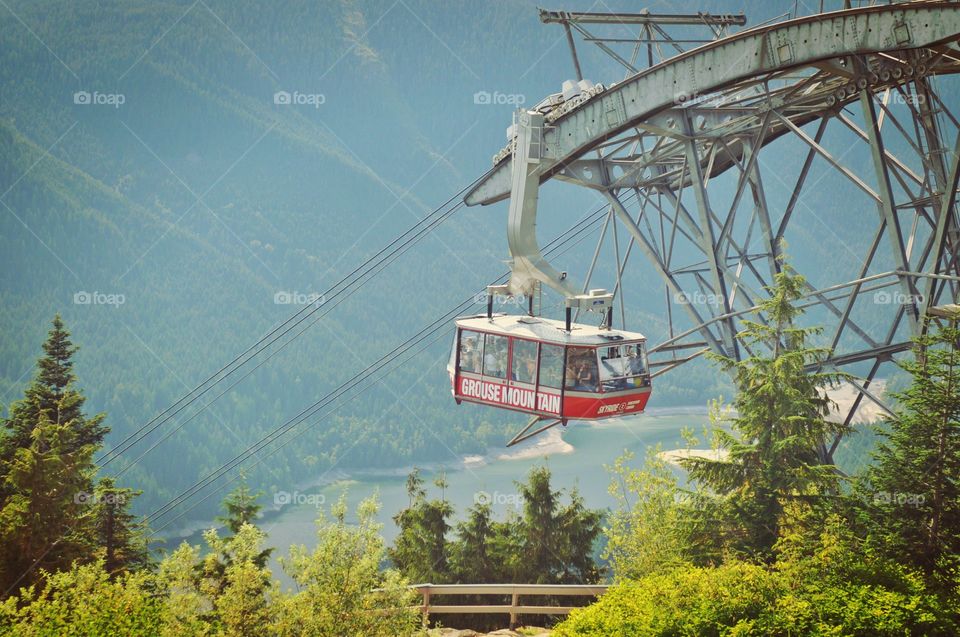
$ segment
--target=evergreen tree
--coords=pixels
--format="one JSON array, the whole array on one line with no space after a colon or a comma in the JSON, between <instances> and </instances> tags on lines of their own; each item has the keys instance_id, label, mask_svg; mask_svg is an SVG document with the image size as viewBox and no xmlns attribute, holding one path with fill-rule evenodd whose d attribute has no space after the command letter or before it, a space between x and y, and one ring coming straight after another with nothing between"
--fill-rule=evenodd
<instances>
[{"instance_id":1,"label":"evergreen tree","mask_svg":"<svg viewBox=\"0 0 960 637\"><path fill-rule=\"evenodd\" d=\"M529 583L550 584L556 583L555 578L562 568L561 557L561 529L557 521L557 515L559 492L552 490L550 483L551 472L545 467L534 467L528 475L526 483L515 483L523 500L523 516L519 522L517 530L521 545L521 552L524 558L521 564L522 573L520 581Z\"/></svg>"},{"instance_id":2,"label":"evergreen tree","mask_svg":"<svg viewBox=\"0 0 960 637\"><path fill-rule=\"evenodd\" d=\"M873 532L879 537L891 556L949 585L951 579L960 584L960 356L957 351L960 331L955 320L951 325L918 340L915 360L901 363L902 367L912 375L912 382L905 391L895 394L898 404L894 415L879 432L884 439L874 454L875 464L866 472Z\"/></svg>"},{"instance_id":3,"label":"evergreen tree","mask_svg":"<svg viewBox=\"0 0 960 637\"><path fill-rule=\"evenodd\" d=\"M245 526L255 527L255 522L262 507L257 501L263 492L252 493L245 481L241 480L238 486L223 499L222 506L227 514L216 519L225 525L229 532L212 547L216 548L201 565L204 578L218 589L217 597L225 591L229 582L227 576L236 556L231 551L232 541ZM263 549L253 559L254 566L258 569L265 569L273 551L272 547Z\"/></svg>"},{"instance_id":4,"label":"evergreen tree","mask_svg":"<svg viewBox=\"0 0 960 637\"><path fill-rule=\"evenodd\" d=\"M388 554L394 565L412 582L444 583L456 580L465 583L492 583L496 581L512 581L528 583L582 583L596 581L600 575L593 558L593 547L601 529L601 512L587 509L576 490L571 493L569 505L562 506L560 499L562 492L551 489L549 469L537 466L528 474L526 483L517 483L519 494L524 500L523 516L514 515L503 522L493 522L491 504L480 502L470 509L467 520L458 524L456 540L449 541L445 538L451 528L448 521L454 510L445 500L428 500L418 474L412 473L407 482L411 505L393 517L400 531ZM443 488L442 477L437 484Z\"/></svg>"},{"instance_id":5,"label":"evergreen tree","mask_svg":"<svg viewBox=\"0 0 960 637\"><path fill-rule=\"evenodd\" d=\"M13 404L0 436L0 546L5 558L0 566L1 592L36 581L42 569L48 572L68 568L73 560L91 561L100 548L111 578L120 571L140 569L149 562L143 526L127 511L135 492L120 488L107 478L94 488L95 469L92 460L106 433L103 413L88 419L83 412L84 396L75 386L72 356L76 351L58 314L43 346L44 355L38 362L38 374L26 390L23 399Z\"/></svg>"},{"instance_id":6,"label":"evergreen tree","mask_svg":"<svg viewBox=\"0 0 960 637\"><path fill-rule=\"evenodd\" d=\"M446 536L451 527L448 521L453 513L452 506L446 501L442 499L424 502L421 517L421 526L424 550L425 564L431 579L427 581L444 582L450 581L449 555L449 549Z\"/></svg>"},{"instance_id":7,"label":"evergreen tree","mask_svg":"<svg viewBox=\"0 0 960 637\"><path fill-rule=\"evenodd\" d=\"M238 485L222 502L222 507L225 511L226 515L215 518L227 527L231 534L236 534L244 524L255 525L263 506L258 503L259 498L263 496L263 492L253 493L243 477Z\"/></svg>"},{"instance_id":8,"label":"evergreen tree","mask_svg":"<svg viewBox=\"0 0 960 637\"><path fill-rule=\"evenodd\" d=\"M560 555L561 569L557 579L561 583L590 583L600 581L601 571L596 562L592 549L602 530L602 514L596 510L587 509L584 500L575 487L570 494L570 503L559 510L557 517L561 534Z\"/></svg>"},{"instance_id":9,"label":"evergreen tree","mask_svg":"<svg viewBox=\"0 0 960 637\"><path fill-rule=\"evenodd\" d=\"M70 451L87 446L99 448L108 429L102 424L106 414L101 414L88 418L82 413L85 398L80 390L76 389L72 358L78 349L70 340L70 335L58 313L54 319L46 340L43 345L44 356L37 361L38 374L25 391L24 398L11 406L9 417L3 421L4 434L0 441L0 463L6 465L12 461L16 450L28 447L31 443L31 433L37 425L42 414L53 424L68 424L75 434Z\"/></svg>"},{"instance_id":10,"label":"evergreen tree","mask_svg":"<svg viewBox=\"0 0 960 637\"><path fill-rule=\"evenodd\" d=\"M150 558L145 523L129 512L133 499L142 492L116 487L112 478L105 477L100 480L95 490L93 521L95 537L104 554L104 567L111 577L116 577L119 573L139 570L150 565Z\"/></svg>"},{"instance_id":11,"label":"evergreen tree","mask_svg":"<svg viewBox=\"0 0 960 637\"><path fill-rule=\"evenodd\" d=\"M499 583L516 581L517 564L523 561L512 522L498 522L492 519L492 507L489 502L480 501L468 510L468 518L455 526L456 538L450 542L449 552L452 577L456 583L470 584ZM467 614L446 620L445 624L478 630L493 630L501 626L501 620L494 616L479 614ZM450 603L483 605L493 603L510 603L510 597L504 597L496 601L488 595L463 596L458 600L451 599ZM439 603L446 603L442 595Z\"/></svg>"},{"instance_id":12,"label":"evergreen tree","mask_svg":"<svg viewBox=\"0 0 960 637\"><path fill-rule=\"evenodd\" d=\"M738 392L733 404L735 415L731 420L732 433L717 427L714 433L718 448L725 454L718 459L690 458L683 461L692 478L720 497L719 505L701 492L703 514L713 517L719 510L725 519L721 529L713 528L711 532L722 534L729 539L728 549L754 559L770 561L785 503L798 498L816 501L820 496L836 493L838 476L826 451L829 440L846 432L844 426L826 420L832 405L824 389L843 378L839 373L809 372L808 367L825 357L826 350L809 346L807 341L818 329L796 327L793 322L803 312L794 305L804 292L804 279L785 265L769 291L771 296L761 304L758 313L764 317L764 321L745 321L746 328L740 335L751 351L768 350L769 354L755 354L740 361L719 355L713 356L726 368L733 370Z\"/></svg>"},{"instance_id":13,"label":"evergreen tree","mask_svg":"<svg viewBox=\"0 0 960 637\"><path fill-rule=\"evenodd\" d=\"M410 581L421 583L448 583L451 578L447 540L446 535L450 528L448 521L453 512L452 507L444 500L428 500L416 468L407 478L407 490L411 505L392 517L399 530L394 546L388 550L388 556L397 569Z\"/></svg>"},{"instance_id":14,"label":"evergreen tree","mask_svg":"<svg viewBox=\"0 0 960 637\"><path fill-rule=\"evenodd\" d=\"M409 507L412 507L415 501L426 496L426 492L423 487L423 480L420 476L420 468L414 467L410 474L408 474L406 481L406 489L409 499Z\"/></svg>"},{"instance_id":15,"label":"evergreen tree","mask_svg":"<svg viewBox=\"0 0 960 637\"><path fill-rule=\"evenodd\" d=\"M451 571L459 583L496 583L503 577L505 561L504 556L497 554L496 535L503 532L491 518L491 505L486 502L479 502L468 510L468 519L456 525L457 539L451 543L450 551L451 559Z\"/></svg>"},{"instance_id":16,"label":"evergreen tree","mask_svg":"<svg viewBox=\"0 0 960 637\"><path fill-rule=\"evenodd\" d=\"M51 572L68 568L73 560L92 555L95 544L89 533L90 505L93 495L86 491L90 483L92 446L76 446L76 431L68 424L51 424L45 412L40 412L38 425L31 431L31 442L27 447L17 449L9 465L3 483L6 494L0 512L0 596L9 595L19 588L38 581L41 569Z\"/></svg>"},{"instance_id":17,"label":"evergreen tree","mask_svg":"<svg viewBox=\"0 0 960 637\"><path fill-rule=\"evenodd\" d=\"M576 489L570 495L570 504L565 507L560 506L561 492L553 490L550 483L551 473L547 467L535 467L529 472L526 483L516 483L524 504L522 517L515 521L515 533L518 539L519 552L515 559L517 581L547 584L574 583L588 583L597 581L600 573L593 561L593 546L601 530L601 512L586 509Z\"/></svg>"}]
</instances>

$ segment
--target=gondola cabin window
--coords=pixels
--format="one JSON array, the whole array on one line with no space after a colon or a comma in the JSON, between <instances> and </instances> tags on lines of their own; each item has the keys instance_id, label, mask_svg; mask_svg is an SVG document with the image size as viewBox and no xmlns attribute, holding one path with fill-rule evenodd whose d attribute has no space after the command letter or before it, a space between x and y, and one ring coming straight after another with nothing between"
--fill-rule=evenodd
<instances>
[{"instance_id":1,"label":"gondola cabin window","mask_svg":"<svg viewBox=\"0 0 960 637\"><path fill-rule=\"evenodd\" d=\"M592 392L597 392L598 382L596 348L590 347L579 347L569 346L567 350L567 362L565 374L565 388L573 391Z\"/></svg>"},{"instance_id":2,"label":"gondola cabin window","mask_svg":"<svg viewBox=\"0 0 960 637\"><path fill-rule=\"evenodd\" d=\"M461 345L460 354L460 370L477 374L481 373L483 357L483 351L484 335L480 333L463 330L460 341Z\"/></svg>"},{"instance_id":3,"label":"gondola cabin window","mask_svg":"<svg viewBox=\"0 0 960 637\"><path fill-rule=\"evenodd\" d=\"M532 385L536 384L537 378L537 369L538 345L536 342L522 339L512 339L512 380L522 383Z\"/></svg>"},{"instance_id":4,"label":"gondola cabin window","mask_svg":"<svg viewBox=\"0 0 960 637\"><path fill-rule=\"evenodd\" d=\"M483 375L498 378L505 378L508 360L508 338L504 336L490 334L486 334L484 343L483 364Z\"/></svg>"},{"instance_id":5,"label":"gondola cabin window","mask_svg":"<svg viewBox=\"0 0 960 637\"><path fill-rule=\"evenodd\" d=\"M649 384L645 361L645 354L642 342L600 348L600 378L603 392L620 391L635 388L643 387Z\"/></svg>"},{"instance_id":6,"label":"gondola cabin window","mask_svg":"<svg viewBox=\"0 0 960 637\"><path fill-rule=\"evenodd\" d=\"M540 370L539 386L559 389L562 384L563 374L564 350L563 346L544 343L541 345Z\"/></svg>"}]
</instances>

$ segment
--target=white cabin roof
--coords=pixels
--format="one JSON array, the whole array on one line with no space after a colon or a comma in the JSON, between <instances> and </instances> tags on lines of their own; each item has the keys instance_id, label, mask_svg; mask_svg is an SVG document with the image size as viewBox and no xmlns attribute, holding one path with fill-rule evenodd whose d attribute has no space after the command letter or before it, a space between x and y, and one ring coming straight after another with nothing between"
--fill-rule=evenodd
<instances>
[{"instance_id":1,"label":"white cabin roof","mask_svg":"<svg viewBox=\"0 0 960 637\"><path fill-rule=\"evenodd\" d=\"M608 330L587 324L572 323L570 333L565 332L565 321L522 315L513 315L495 314L490 320L485 314L469 317L460 317L455 322L461 328L560 344L585 345L609 345L627 341L646 341L645 337L642 333L612 329Z\"/></svg>"}]
</instances>

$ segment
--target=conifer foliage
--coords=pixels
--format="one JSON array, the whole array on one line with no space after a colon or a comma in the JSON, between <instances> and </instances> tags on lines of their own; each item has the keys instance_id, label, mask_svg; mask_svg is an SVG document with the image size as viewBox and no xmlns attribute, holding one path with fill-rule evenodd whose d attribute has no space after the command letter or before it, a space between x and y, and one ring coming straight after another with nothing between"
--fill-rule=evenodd
<instances>
[{"instance_id":1,"label":"conifer foliage","mask_svg":"<svg viewBox=\"0 0 960 637\"><path fill-rule=\"evenodd\" d=\"M0 593L4 597L19 588L37 582L42 573L68 569L75 560L88 561L102 558L110 576L147 563L147 548L141 525L128 511L136 492L116 486L109 478L96 483L92 457L100 447L108 430L104 424L105 414L87 417L82 409L86 398L76 384L73 357L77 350L61 318L57 315L43 347L43 355L37 362L37 374L25 391L23 399L13 403L0 431Z\"/></svg>"},{"instance_id":2,"label":"conifer foliage","mask_svg":"<svg viewBox=\"0 0 960 637\"><path fill-rule=\"evenodd\" d=\"M957 351L960 333L954 321L918 340L915 359L904 361L901 365L912 377L912 384L896 396L898 403L894 415L879 431L882 441L875 453L875 464L869 469L866 477L867 489L864 500L868 503L872 528L891 557L907 563L943 583L960 574L960 355Z\"/></svg>"},{"instance_id":3,"label":"conifer foliage","mask_svg":"<svg viewBox=\"0 0 960 637\"><path fill-rule=\"evenodd\" d=\"M794 323L802 311L795 304L804 292L804 278L784 265L771 289L769 298L760 304L757 320L747 320L740 336L753 354L738 360L718 355L713 358L733 372L738 391L732 405L734 411L729 430L718 426L714 432L720 458L690 458L684 462L694 480L711 491L702 509L723 519L724 548L754 559L769 561L779 533L779 526L786 504L799 498L814 501L821 495L837 492L837 476L828 449L833 438L847 433L845 426L828 420L831 404L825 390L844 377L836 372L810 371L828 352L809 343L819 329L798 326Z\"/></svg>"},{"instance_id":4,"label":"conifer foliage","mask_svg":"<svg viewBox=\"0 0 960 637\"><path fill-rule=\"evenodd\" d=\"M551 487L551 472L545 467L535 467L529 473L525 482L516 482L517 491L509 500L521 506L511 506L504 520L495 520L489 494L479 492L473 507L468 510L466 519L451 527L448 521L454 512L452 506L443 499L428 500L419 471L411 472L407 482L410 506L393 517L400 531L389 556L395 566L411 581L430 583L490 583L517 582L551 584L594 583L601 577L601 571L594 559L593 549L601 530L601 511L588 509L576 489L566 494ZM564 495L569 495L567 504L562 501Z\"/></svg>"},{"instance_id":5,"label":"conifer foliage","mask_svg":"<svg viewBox=\"0 0 960 637\"><path fill-rule=\"evenodd\" d=\"M10 463L17 450L30 446L32 434L42 415L53 424L66 426L75 434L66 451L72 451L87 446L99 447L109 429L103 425L105 413L88 418L82 412L85 396L76 386L76 379L73 369L73 357L78 349L70 340L70 335L58 313L53 320L52 327L43 346L44 356L37 361L37 374L25 392L24 398L11 406L9 417L3 421L5 435L0 446L0 462Z\"/></svg>"}]
</instances>

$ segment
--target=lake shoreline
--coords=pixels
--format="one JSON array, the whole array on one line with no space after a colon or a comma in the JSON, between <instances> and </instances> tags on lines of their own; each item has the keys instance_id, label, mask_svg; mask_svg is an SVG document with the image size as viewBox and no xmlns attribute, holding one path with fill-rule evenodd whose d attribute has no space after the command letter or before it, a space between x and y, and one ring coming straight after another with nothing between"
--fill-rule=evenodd
<instances>
[{"instance_id":1,"label":"lake shoreline","mask_svg":"<svg viewBox=\"0 0 960 637\"><path fill-rule=\"evenodd\" d=\"M557 426L529 440L509 448L502 445L491 446L482 454L466 454L459 456L457 462L433 461L385 468L335 467L322 472L317 476L295 485L294 492L311 493L341 482L382 478L406 478L415 468L428 474L443 471L470 471L493 463L519 461L574 453L577 449L563 438L566 432L583 428L604 428L617 425L622 419L611 420L592 423L575 423L567 427ZM649 417L653 418L683 415L705 415L709 410L705 406L656 407L647 410L641 415L628 418ZM189 523L166 536L165 545L170 546L207 529L222 527L213 520ZM268 523L283 512L286 506L269 501L263 505L261 522Z\"/></svg>"}]
</instances>

